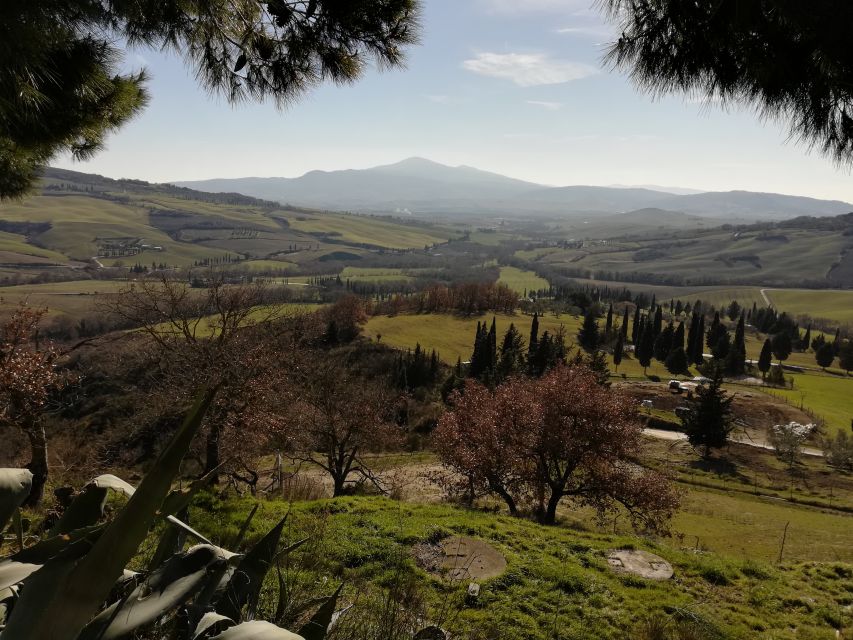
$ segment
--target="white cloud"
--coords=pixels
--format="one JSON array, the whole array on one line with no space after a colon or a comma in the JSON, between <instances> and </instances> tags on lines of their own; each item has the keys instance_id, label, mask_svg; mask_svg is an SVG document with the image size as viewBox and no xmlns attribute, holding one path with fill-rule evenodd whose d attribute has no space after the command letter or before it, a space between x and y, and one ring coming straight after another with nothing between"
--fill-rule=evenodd
<instances>
[{"instance_id":1,"label":"white cloud","mask_svg":"<svg viewBox=\"0 0 853 640\"><path fill-rule=\"evenodd\" d=\"M521 87L560 84L580 79L599 73L594 67L585 64L551 58L545 54L523 53L502 53L478 53L474 58L463 61L462 66L467 70L480 75L510 80Z\"/></svg>"},{"instance_id":2,"label":"white cloud","mask_svg":"<svg viewBox=\"0 0 853 640\"><path fill-rule=\"evenodd\" d=\"M557 111L563 107L563 103L557 102L547 101L529 100L525 102L530 105L540 107L547 110L552 111Z\"/></svg>"}]
</instances>

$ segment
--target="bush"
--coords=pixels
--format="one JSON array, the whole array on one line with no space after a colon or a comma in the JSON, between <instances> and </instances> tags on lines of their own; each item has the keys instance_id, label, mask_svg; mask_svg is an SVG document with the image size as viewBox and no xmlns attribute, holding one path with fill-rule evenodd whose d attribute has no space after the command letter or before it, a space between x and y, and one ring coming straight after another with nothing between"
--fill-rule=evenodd
<instances>
[{"instance_id":1,"label":"bush","mask_svg":"<svg viewBox=\"0 0 853 640\"><path fill-rule=\"evenodd\" d=\"M842 469L853 470L853 438L849 436L847 432L841 431L833 438L827 438L824 442L824 451L827 463L834 467Z\"/></svg>"}]
</instances>

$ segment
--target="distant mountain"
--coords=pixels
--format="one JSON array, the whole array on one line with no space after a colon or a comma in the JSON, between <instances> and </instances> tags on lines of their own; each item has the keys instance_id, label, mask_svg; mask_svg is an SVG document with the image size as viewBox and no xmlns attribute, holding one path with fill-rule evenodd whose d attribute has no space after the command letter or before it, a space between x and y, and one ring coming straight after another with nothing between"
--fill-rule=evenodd
<instances>
[{"instance_id":1,"label":"distant mountain","mask_svg":"<svg viewBox=\"0 0 853 640\"><path fill-rule=\"evenodd\" d=\"M853 204L777 194L741 191L719 192L697 192L688 189L668 188L577 186L554 187L544 186L465 166L452 167L421 158L410 158L397 163L360 170L312 171L298 178L246 178L175 182L174 184L202 191L238 193L297 206L356 212L473 215L580 217L595 214L618 214L646 208L661 209L734 222L790 218L798 216L833 216L853 211Z\"/></svg>"},{"instance_id":2,"label":"distant mountain","mask_svg":"<svg viewBox=\"0 0 853 640\"><path fill-rule=\"evenodd\" d=\"M631 185L611 184L613 185L606 185L611 188L622 189L631 189L638 188L645 189L678 195L690 195L694 194L705 193L703 190L680 187L672 187L646 184L636 185Z\"/></svg>"}]
</instances>

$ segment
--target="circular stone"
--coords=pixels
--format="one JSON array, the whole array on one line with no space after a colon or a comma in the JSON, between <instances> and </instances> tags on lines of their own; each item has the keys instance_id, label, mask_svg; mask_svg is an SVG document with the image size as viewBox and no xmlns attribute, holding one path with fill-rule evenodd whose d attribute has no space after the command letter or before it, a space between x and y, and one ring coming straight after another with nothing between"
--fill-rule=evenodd
<instances>
[{"instance_id":1,"label":"circular stone","mask_svg":"<svg viewBox=\"0 0 853 640\"><path fill-rule=\"evenodd\" d=\"M452 580L465 581L474 581L487 579L499 576L506 570L507 562L503 555L496 549L485 541L465 536L451 536L434 545L419 545L414 551L419 564L429 572L442 575Z\"/></svg>"},{"instance_id":2,"label":"circular stone","mask_svg":"<svg viewBox=\"0 0 853 640\"><path fill-rule=\"evenodd\" d=\"M641 550L613 550L608 555L608 563L611 569L616 573L636 575L644 578L656 580L667 580L673 576L673 567L660 556Z\"/></svg>"}]
</instances>

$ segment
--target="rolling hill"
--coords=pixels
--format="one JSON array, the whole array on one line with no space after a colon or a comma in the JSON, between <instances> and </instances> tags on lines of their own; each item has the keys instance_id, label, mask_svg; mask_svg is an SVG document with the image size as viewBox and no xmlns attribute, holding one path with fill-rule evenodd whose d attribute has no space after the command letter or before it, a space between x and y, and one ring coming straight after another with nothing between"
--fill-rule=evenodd
<instances>
[{"instance_id":1,"label":"rolling hill","mask_svg":"<svg viewBox=\"0 0 853 640\"><path fill-rule=\"evenodd\" d=\"M179 186L211 192L235 192L291 205L347 211L372 212L408 212L425 215L432 214L527 216L576 216L600 213L622 213L645 208L656 208L702 216L742 222L763 219L784 219L799 216L831 216L853 212L853 204L778 194L737 191L697 193L676 189L679 193L651 188L582 186L548 187L464 166L452 167L420 158L409 158L398 163L360 170L312 171L298 178L241 178L175 182Z\"/></svg>"}]
</instances>

